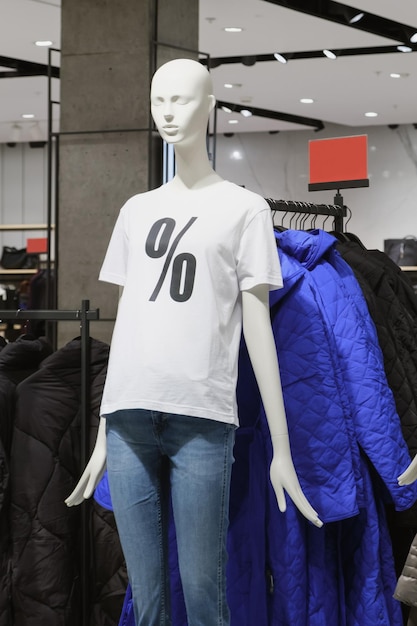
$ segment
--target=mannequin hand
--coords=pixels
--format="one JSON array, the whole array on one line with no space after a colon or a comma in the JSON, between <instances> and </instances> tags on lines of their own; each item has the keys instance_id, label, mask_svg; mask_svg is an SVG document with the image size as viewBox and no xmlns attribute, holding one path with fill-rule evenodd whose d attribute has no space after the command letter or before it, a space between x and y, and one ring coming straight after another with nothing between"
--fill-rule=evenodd
<instances>
[{"instance_id":1,"label":"mannequin hand","mask_svg":"<svg viewBox=\"0 0 417 626\"><path fill-rule=\"evenodd\" d=\"M101 479L106 469L106 440L105 419L101 417L94 449L89 461L81 477L74 490L65 501L67 506L75 506L81 503L92 495L95 488Z\"/></svg>"},{"instance_id":2,"label":"mannequin hand","mask_svg":"<svg viewBox=\"0 0 417 626\"><path fill-rule=\"evenodd\" d=\"M276 495L279 508L281 512L285 512L286 508L286 503L284 489L291 499L304 517L313 523L316 527L322 527L323 523L319 518L317 513L309 503L302 490L293 464L290 450L288 434L272 436L272 440L274 449L274 454L270 469L270 474L272 485Z\"/></svg>"},{"instance_id":3,"label":"mannequin hand","mask_svg":"<svg viewBox=\"0 0 417 626\"><path fill-rule=\"evenodd\" d=\"M417 478L417 457L416 455L404 472L399 476L397 480L399 485L405 485L413 483Z\"/></svg>"}]
</instances>

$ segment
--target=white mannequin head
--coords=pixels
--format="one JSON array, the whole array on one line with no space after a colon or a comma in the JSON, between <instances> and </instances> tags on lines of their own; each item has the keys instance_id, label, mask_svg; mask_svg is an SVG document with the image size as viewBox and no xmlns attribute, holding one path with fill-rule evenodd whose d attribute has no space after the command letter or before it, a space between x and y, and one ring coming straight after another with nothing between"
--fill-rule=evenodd
<instances>
[{"instance_id":1,"label":"white mannequin head","mask_svg":"<svg viewBox=\"0 0 417 626\"><path fill-rule=\"evenodd\" d=\"M176 145L186 145L190 146L205 140L209 115L215 104L215 99L210 74L199 62L187 59L176 59L161 66L154 75L151 86L151 110L154 121L162 138L169 143Z\"/></svg>"}]
</instances>

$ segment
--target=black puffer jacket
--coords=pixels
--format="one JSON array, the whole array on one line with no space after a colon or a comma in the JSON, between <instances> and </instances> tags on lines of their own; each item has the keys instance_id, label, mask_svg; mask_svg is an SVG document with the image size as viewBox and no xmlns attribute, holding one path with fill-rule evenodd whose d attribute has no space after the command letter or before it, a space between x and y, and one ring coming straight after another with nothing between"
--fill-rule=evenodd
<instances>
[{"instance_id":1,"label":"black puffer jacket","mask_svg":"<svg viewBox=\"0 0 417 626\"><path fill-rule=\"evenodd\" d=\"M9 520L10 496L10 481L9 464L15 405L15 395L16 385L36 370L42 360L52 353L52 347L44 340L25 335L14 342L7 344L2 342L0 356L0 626L12 626L11 581L11 550Z\"/></svg>"},{"instance_id":2,"label":"black puffer jacket","mask_svg":"<svg viewBox=\"0 0 417 626\"><path fill-rule=\"evenodd\" d=\"M388 383L393 392L397 411L401 421L402 432L412 457L417 453L417 299L411 286L402 272L384 253L374 250L370 251L361 249L356 243L338 243L337 249L352 268L364 293L371 316L375 324L384 358L384 365Z\"/></svg>"},{"instance_id":3,"label":"black puffer jacket","mask_svg":"<svg viewBox=\"0 0 417 626\"><path fill-rule=\"evenodd\" d=\"M10 555L10 539L8 517L9 495L9 472L6 454L4 447L0 438L0 626L11 626L11 598Z\"/></svg>"},{"instance_id":4,"label":"black puffer jacket","mask_svg":"<svg viewBox=\"0 0 417 626\"><path fill-rule=\"evenodd\" d=\"M80 475L80 437L81 347L79 339L75 339L44 361L38 371L18 385L16 411L11 459L11 504L14 626L73 626L80 623L79 561L77 556L79 549L80 507L67 508L63 501L72 491ZM126 586L126 576L117 535L111 513L100 510L94 502L82 504L88 507L92 527L96 529L96 535L91 536L92 550L94 558L90 575L92 625L97 626L115 626L120 613ZM95 441L99 410L109 351L108 345L91 338L90 375L91 403L91 442Z\"/></svg>"}]
</instances>

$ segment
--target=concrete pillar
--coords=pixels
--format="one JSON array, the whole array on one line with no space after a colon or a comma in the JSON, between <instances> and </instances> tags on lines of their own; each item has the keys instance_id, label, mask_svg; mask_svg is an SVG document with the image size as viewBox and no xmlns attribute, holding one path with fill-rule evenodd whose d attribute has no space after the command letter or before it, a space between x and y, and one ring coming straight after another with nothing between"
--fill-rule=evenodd
<instances>
[{"instance_id":1,"label":"concrete pillar","mask_svg":"<svg viewBox=\"0 0 417 626\"><path fill-rule=\"evenodd\" d=\"M91 308L100 308L100 318L111 320L107 322L91 322L91 335L104 341L110 341L117 304L117 287L98 282L98 274L115 220L122 205L131 195L145 191L161 182L157 174L159 138L150 132L149 87L152 74L159 65L169 59L181 57L197 58L196 52L183 51L172 47L153 44L154 38L163 43L198 51L198 0L66 0L62 0L61 87L61 103L58 237L58 309L78 309L82 299L89 299ZM59 325L58 340L59 347L80 333L77 323L66 322Z\"/></svg>"}]
</instances>

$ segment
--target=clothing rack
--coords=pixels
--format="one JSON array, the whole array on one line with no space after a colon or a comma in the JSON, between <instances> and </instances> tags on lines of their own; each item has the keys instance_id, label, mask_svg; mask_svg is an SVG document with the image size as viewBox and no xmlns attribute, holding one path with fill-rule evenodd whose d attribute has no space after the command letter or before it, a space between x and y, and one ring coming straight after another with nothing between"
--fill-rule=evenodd
<instances>
[{"instance_id":1,"label":"clothing rack","mask_svg":"<svg viewBox=\"0 0 417 626\"><path fill-rule=\"evenodd\" d=\"M99 320L99 309L90 309L89 300L82 300L81 309L75 310L0 310L0 320L13 320L80 321L81 351L81 421L80 428L81 432L80 469L80 475L84 470L88 460L89 452L89 421L88 416L90 401L89 370L90 364L90 320ZM88 510L84 503L81 507L80 558L80 586L81 608L81 626L89 626L89 581L90 559Z\"/></svg>"},{"instance_id":2,"label":"clothing rack","mask_svg":"<svg viewBox=\"0 0 417 626\"><path fill-rule=\"evenodd\" d=\"M270 207L273 212L278 211L288 213L296 213L308 215L315 215L330 216L334 218L334 230L337 232L343 232L344 226L344 221L343 221L347 214L347 207L343 205L343 198L336 195L335 202L341 199L341 204L336 203L332 205L328 204L316 204L308 202L298 201L277 200L270 198L265 198Z\"/></svg>"}]
</instances>

